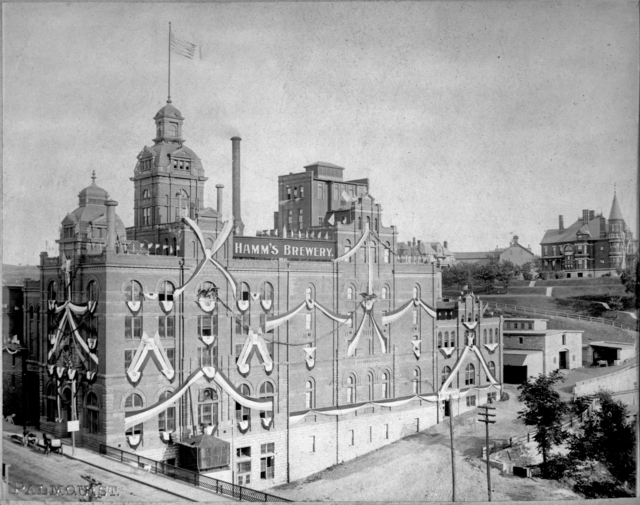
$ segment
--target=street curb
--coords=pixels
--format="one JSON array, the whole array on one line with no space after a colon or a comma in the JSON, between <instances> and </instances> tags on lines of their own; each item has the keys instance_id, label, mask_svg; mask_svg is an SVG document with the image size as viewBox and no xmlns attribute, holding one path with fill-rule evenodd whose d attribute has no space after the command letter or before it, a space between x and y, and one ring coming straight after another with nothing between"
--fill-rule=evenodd
<instances>
[{"instance_id":1,"label":"street curb","mask_svg":"<svg viewBox=\"0 0 640 505\"><path fill-rule=\"evenodd\" d=\"M114 470L109 469L90 462L67 454L62 454L66 457L89 465L99 469L128 479L144 485L155 489L161 491L168 493L180 498L185 501L198 502L198 500L192 499L160 487L140 479L134 478L130 475L118 472Z\"/></svg>"}]
</instances>

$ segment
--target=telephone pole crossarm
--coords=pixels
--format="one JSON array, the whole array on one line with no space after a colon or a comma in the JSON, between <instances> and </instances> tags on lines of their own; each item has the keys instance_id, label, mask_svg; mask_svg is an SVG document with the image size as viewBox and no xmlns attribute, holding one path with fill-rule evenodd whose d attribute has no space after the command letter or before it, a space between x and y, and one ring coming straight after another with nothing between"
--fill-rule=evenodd
<instances>
[{"instance_id":1,"label":"telephone pole crossarm","mask_svg":"<svg viewBox=\"0 0 640 505\"><path fill-rule=\"evenodd\" d=\"M488 501L492 500L491 491L490 468L490 462L489 458L490 454L489 439L489 424L493 424L497 421L490 419L496 417L496 415L489 412L491 410L496 410L495 406L494 408L487 405L482 405L478 407L479 409L479 417L478 421L484 423L486 427L486 455L487 475L488 497Z\"/></svg>"}]
</instances>

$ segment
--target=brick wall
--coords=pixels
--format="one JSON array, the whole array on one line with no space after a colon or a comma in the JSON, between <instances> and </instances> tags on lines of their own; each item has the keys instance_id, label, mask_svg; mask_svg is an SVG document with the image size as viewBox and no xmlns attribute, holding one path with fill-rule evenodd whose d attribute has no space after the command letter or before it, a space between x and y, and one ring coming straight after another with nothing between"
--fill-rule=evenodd
<instances>
[{"instance_id":1,"label":"brick wall","mask_svg":"<svg viewBox=\"0 0 640 505\"><path fill-rule=\"evenodd\" d=\"M582 396L586 396L594 394L600 390L607 390L611 392L621 392L635 389L637 396L638 382L638 365L636 364L619 370L612 373L576 383L574 387L574 395L577 397Z\"/></svg>"}]
</instances>

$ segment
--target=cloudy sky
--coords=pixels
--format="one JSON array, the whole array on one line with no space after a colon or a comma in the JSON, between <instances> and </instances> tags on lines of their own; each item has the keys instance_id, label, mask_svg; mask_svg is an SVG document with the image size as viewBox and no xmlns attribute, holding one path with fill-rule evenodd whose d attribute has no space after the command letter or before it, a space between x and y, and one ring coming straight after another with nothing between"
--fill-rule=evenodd
<instances>
[{"instance_id":1,"label":"cloudy sky","mask_svg":"<svg viewBox=\"0 0 640 505\"><path fill-rule=\"evenodd\" d=\"M635 230L637 209L638 69L638 5L633 2L477 2L221 3L185 4L155 3L3 4L4 126L4 263L36 264L46 241L56 240L60 221L78 206L77 196L95 169L98 183L119 202L118 212L127 226L133 225L133 171L138 153L155 135L153 116L165 104L167 92L167 33L170 20L178 36L199 45L198 59L190 60L173 55L171 99L185 117L184 137L202 160L208 177L205 205L215 207L215 184L225 184L227 206L231 202L231 135L242 136L243 219L248 233L271 227L277 204L277 177L319 160L344 166L346 179L370 178L372 195L383 205L385 225L396 224L402 239L448 240L452 251L479 251L507 245L514 233L537 254L545 229L557 227L559 213L569 225L587 208L609 215L615 181L623 213Z\"/></svg>"}]
</instances>

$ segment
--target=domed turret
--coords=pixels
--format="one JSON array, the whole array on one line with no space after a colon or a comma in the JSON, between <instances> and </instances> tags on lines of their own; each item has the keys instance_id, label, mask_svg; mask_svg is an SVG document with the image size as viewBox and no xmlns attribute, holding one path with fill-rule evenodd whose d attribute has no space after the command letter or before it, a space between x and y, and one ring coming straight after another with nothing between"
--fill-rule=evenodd
<instances>
[{"instance_id":1,"label":"domed turret","mask_svg":"<svg viewBox=\"0 0 640 505\"><path fill-rule=\"evenodd\" d=\"M103 205L105 201L109 198L107 191L100 187L96 185L96 180L95 169L92 174L92 184L80 191L79 195L79 205L82 206L90 204Z\"/></svg>"},{"instance_id":2,"label":"domed turret","mask_svg":"<svg viewBox=\"0 0 640 505\"><path fill-rule=\"evenodd\" d=\"M177 143L182 144L185 140L181 138L182 134L182 125L184 118L178 109L172 105L170 100L168 100L166 105L160 109L154 117L154 120L156 124L156 136L153 140L155 144L166 142Z\"/></svg>"}]
</instances>

